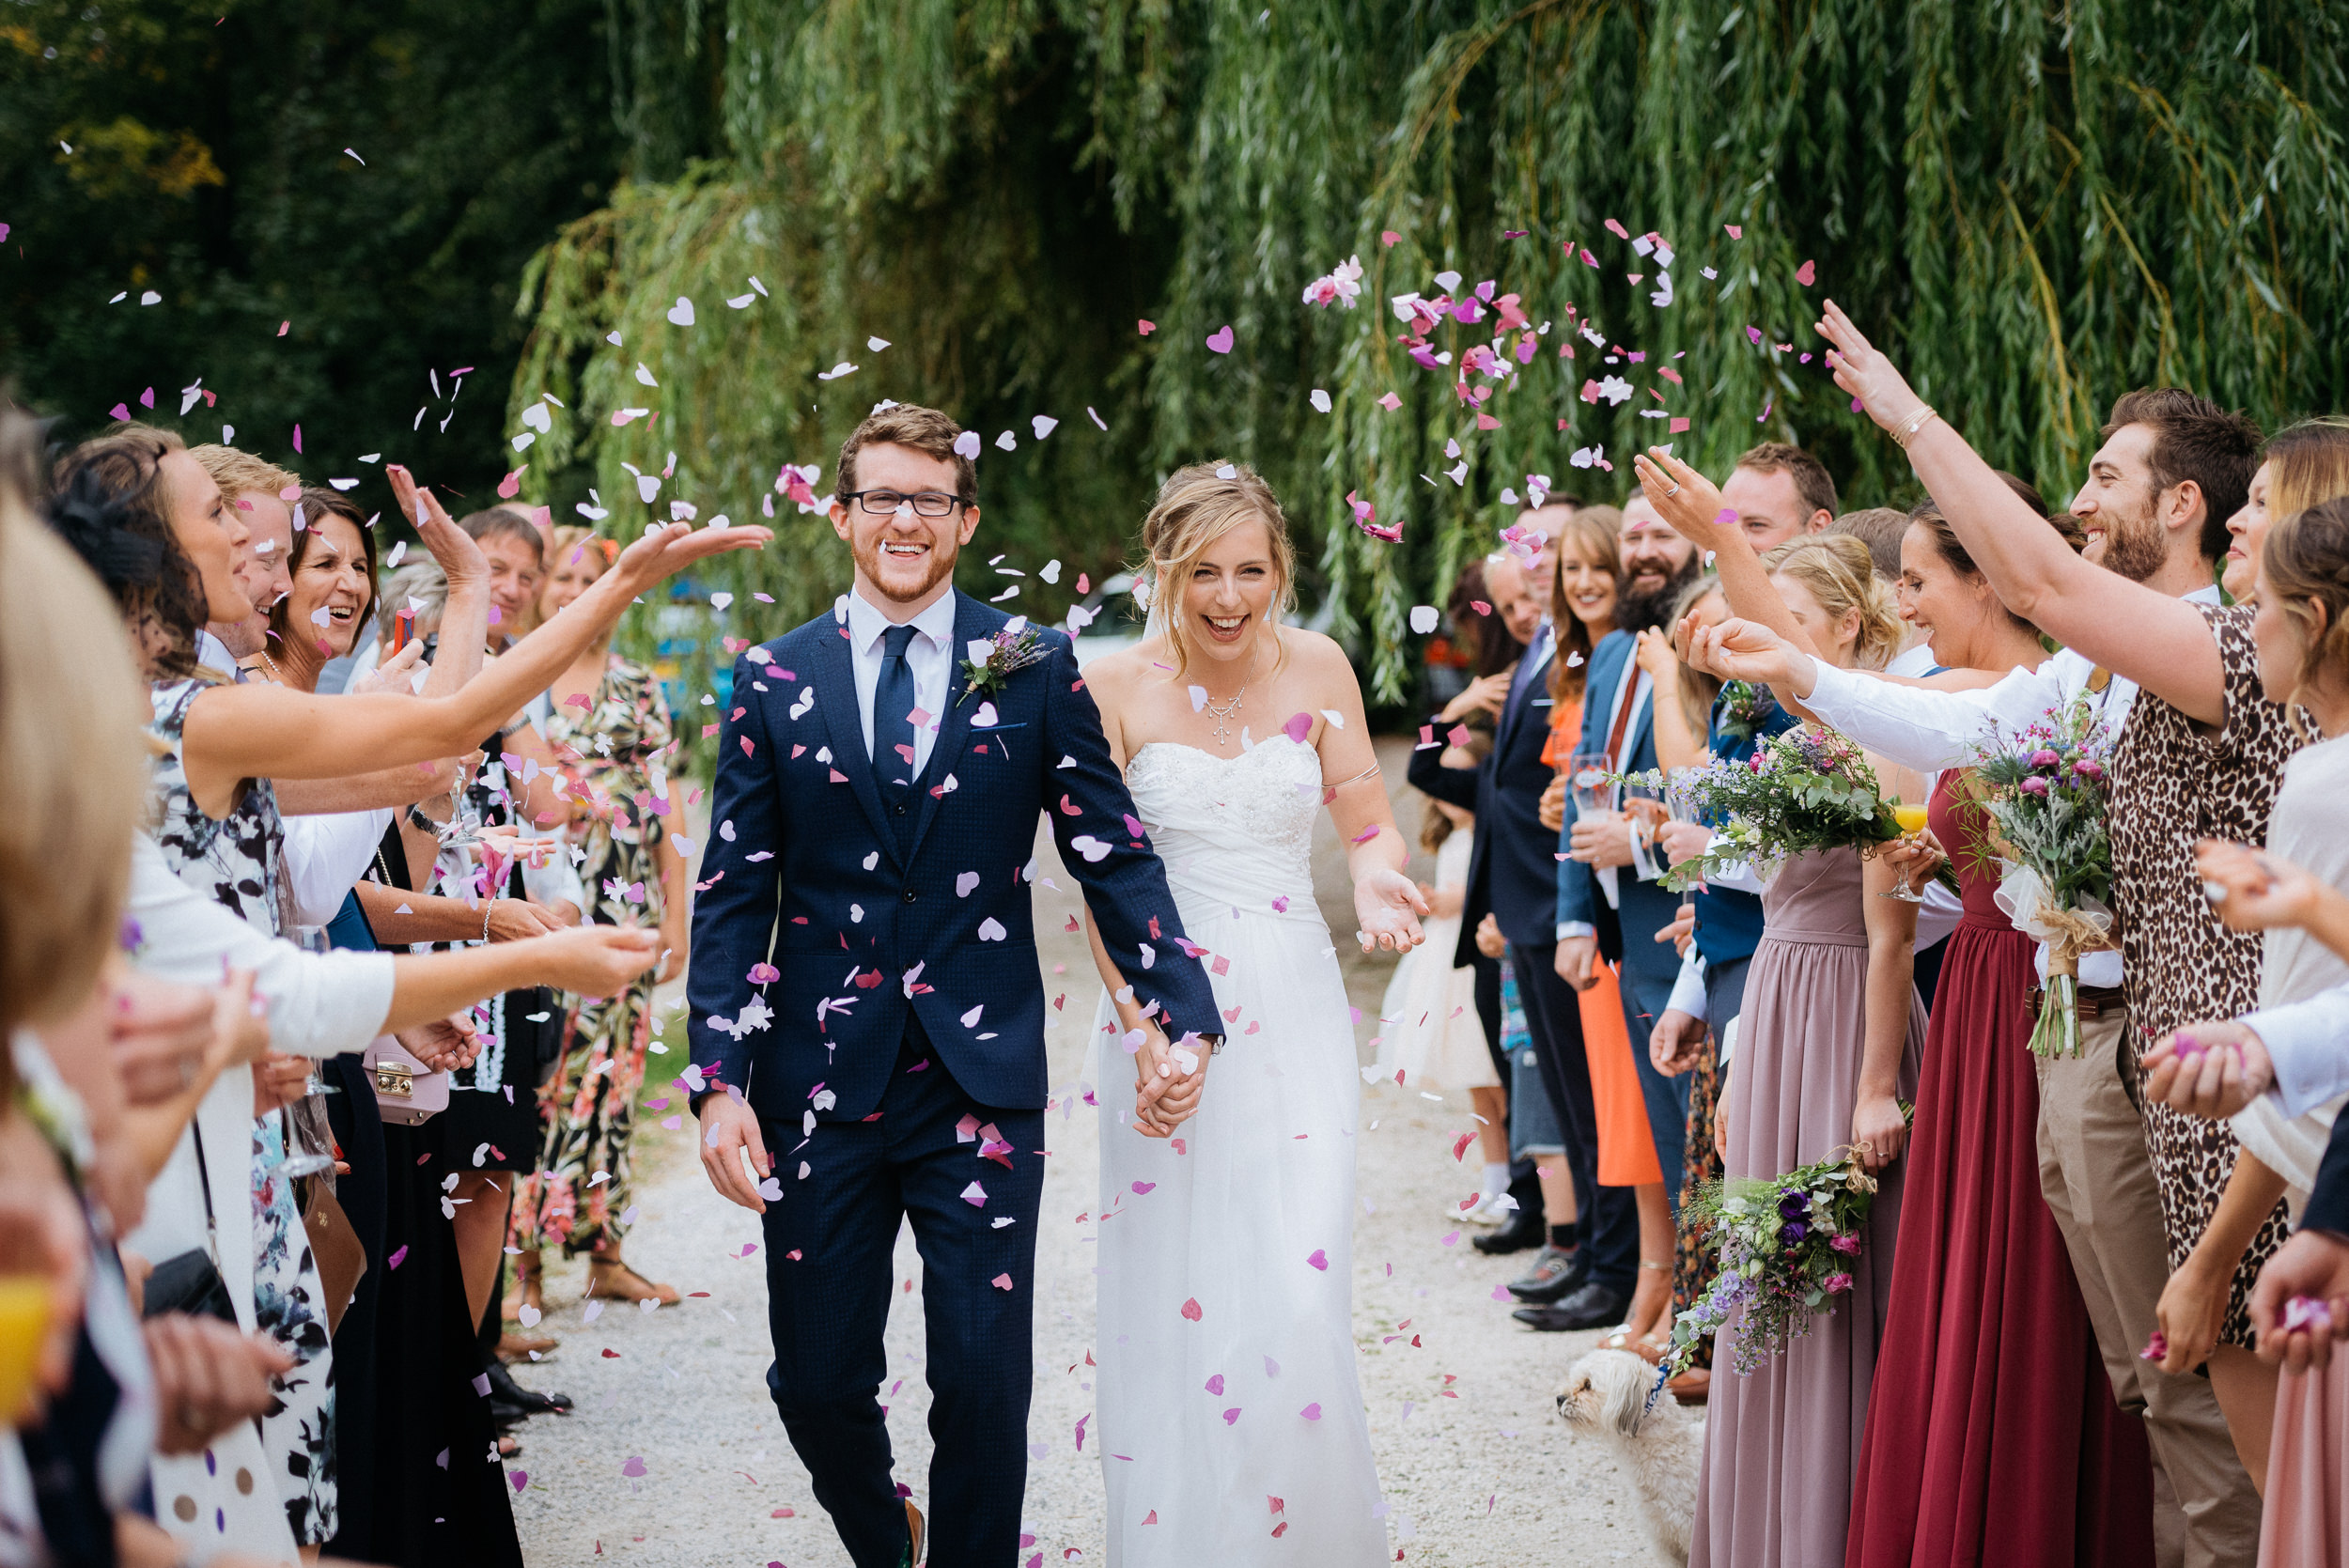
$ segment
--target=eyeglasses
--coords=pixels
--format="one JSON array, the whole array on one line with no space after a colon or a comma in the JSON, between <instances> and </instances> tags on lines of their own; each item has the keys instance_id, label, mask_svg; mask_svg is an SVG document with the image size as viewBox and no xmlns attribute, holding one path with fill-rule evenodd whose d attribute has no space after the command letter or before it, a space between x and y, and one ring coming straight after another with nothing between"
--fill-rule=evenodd
<instances>
[{"instance_id":1,"label":"eyeglasses","mask_svg":"<svg viewBox=\"0 0 2349 1568\"><path fill-rule=\"evenodd\" d=\"M887 489L873 489L856 492L844 492L841 499L855 502L868 515L884 516L895 514L902 505L909 505L916 515L932 518L947 517L958 508L976 505L975 500L958 495L933 491L907 493Z\"/></svg>"}]
</instances>

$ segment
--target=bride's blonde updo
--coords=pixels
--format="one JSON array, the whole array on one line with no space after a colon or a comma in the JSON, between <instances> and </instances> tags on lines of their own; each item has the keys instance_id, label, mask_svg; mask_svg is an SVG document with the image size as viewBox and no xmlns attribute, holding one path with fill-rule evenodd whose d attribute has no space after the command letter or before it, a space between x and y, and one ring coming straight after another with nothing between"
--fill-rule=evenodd
<instances>
[{"instance_id":1,"label":"bride's blonde updo","mask_svg":"<svg viewBox=\"0 0 2349 1568\"><path fill-rule=\"evenodd\" d=\"M1142 543L1146 558L1136 572L1138 582L1146 582L1144 600L1150 629L1163 635L1172 652L1177 675L1187 669L1190 650L1183 591L1197 562L1220 538L1249 520L1262 520L1269 538L1277 579L1272 613L1275 623L1294 608L1295 564L1283 511L1268 485L1248 465L1211 462L1190 465L1167 477L1142 525Z\"/></svg>"}]
</instances>

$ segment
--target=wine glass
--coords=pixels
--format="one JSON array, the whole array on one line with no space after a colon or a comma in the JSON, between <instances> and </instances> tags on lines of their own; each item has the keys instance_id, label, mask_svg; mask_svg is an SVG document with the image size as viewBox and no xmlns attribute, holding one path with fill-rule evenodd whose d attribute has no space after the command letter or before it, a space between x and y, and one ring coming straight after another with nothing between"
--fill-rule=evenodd
<instances>
[{"instance_id":1,"label":"wine glass","mask_svg":"<svg viewBox=\"0 0 2349 1568\"><path fill-rule=\"evenodd\" d=\"M1610 759L1602 752L1582 752L1573 754L1569 766L1569 790L1576 807L1578 819L1610 814L1614 810L1613 786L1606 781L1611 769Z\"/></svg>"},{"instance_id":2,"label":"wine glass","mask_svg":"<svg viewBox=\"0 0 2349 1568\"><path fill-rule=\"evenodd\" d=\"M1914 843L1929 823L1927 804L1895 800L1892 808L1895 818L1903 831L1901 838L1893 842ZM1925 901L1922 894L1912 890L1909 876L1905 872L1901 880L1894 889L1882 893L1880 897L1919 904Z\"/></svg>"}]
</instances>

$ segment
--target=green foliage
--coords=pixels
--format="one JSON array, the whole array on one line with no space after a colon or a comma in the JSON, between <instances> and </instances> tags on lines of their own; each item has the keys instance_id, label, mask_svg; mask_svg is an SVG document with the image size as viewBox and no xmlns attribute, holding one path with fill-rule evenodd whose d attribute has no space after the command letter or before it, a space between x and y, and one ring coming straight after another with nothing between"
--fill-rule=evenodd
<instances>
[{"instance_id":1,"label":"green foliage","mask_svg":"<svg viewBox=\"0 0 2349 1568\"><path fill-rule=\"evenodd\" d=\"M1051 554L1099 574L1119 561L1159 474L1219 455L1255 463L1321 549L1304 551L1381 701L1407 694L1409 605L1440 600L1455 566L1513 519L1500 493L1538 472L1591 500L1620 498L1631 449L1665 433L1657 409L1691 420L1678 449L1716 474L1757 439L1797 440L1825 456L1852 505L1913 492L1905 464L1830 384L1809 329L1822 295L1836 296L1990 458L2065 494L2115 394L2155 380L2187 384L2268 421L2342 403L2344 362L2325 337L2349 316L2347 16L2275 0L2155 4L1829 0L732 0L715 92L723 145L673 184L628 188L535 263L524 303L537 323L512 400L579 394L530 481L566 502L564 460L593 469L608 506L626 473L678 454L674 493L743 516L785 460L829 462L829 447L880 396L936 402L979 430L1019 429L1021 449L983 458L983 551L1032 569ZM1450 380L1406 359L1384 302L1450 269L1517 293L1551 330L1535 360L1488 404L1501 427L1479 433ZM762 636L821 606L845 582L845 560L818 519L792 516L776 552L729 567L728 586L770 592L778 610L736 629ZM1318 311L1298 301L1305 282L1356 253L1367 266L1362 309ZM1610 217L1675 246L1673 304L1651 305L1657 269L1604 226ZM1350 527L1349 489L1407 526L1399 546ZM1616 373L1636 388L1621 407L1579 400L1585 380ZM1572 335L1568 313L1644 359L1634 365ZM773 292L737 316L721 304L755 271ZM660 425L608 426L620 406L661 407ZM679 293L701 312L691 332L661 320ZM1024 431L1037 411L1064 421L1040 447ZM1597 445L1610 467L1574 472L1568 454ZM1439 333L1456 357L1490 327ZM1462 485L1443 477L1454 440L1470 462ZM628 380L640 357L662 382L657 394ZM1219 356L1203 340L1229 323L1237 347ZM1002 582L973 562L965 586L989 593ZM862 368L836 382L814 376L843 358Z\"/></svg>"},{"instance_id":2,"label":"green foliage","mask_svg":"<svg viewBox=\"0 0 2349 1568\"><path fill-rule=\"evenodd\" d=\"M116 404L201 442L234 425L238 442L316 477L374 475L357 458L382 451L477 503L506 472L501 405L524 334L511 315L515 279L557 225L604 201L621 152L606 91L602 6L590 0L528 0L495 7L418 0L352 8L264 0L10 0L0 8L0 378L72 438L102 427ZM199 379L219 399L179 417L180 389ZM470 390L455 396L450 372L471 366ZM389 505L386 489L359 491L370 509Z\"/></svg>"}]
</instances>

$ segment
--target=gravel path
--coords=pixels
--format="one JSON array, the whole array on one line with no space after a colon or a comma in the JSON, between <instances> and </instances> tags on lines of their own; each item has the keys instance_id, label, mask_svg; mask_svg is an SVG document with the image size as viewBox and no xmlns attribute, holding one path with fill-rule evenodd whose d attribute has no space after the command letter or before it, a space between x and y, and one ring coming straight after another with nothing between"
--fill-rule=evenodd
<instances>
[{"instance_id":1,"label":"gravel path","mask_svg":"<svg viewBox=\"0 0 2349 1568\"><path fill-rule=\"evenodd\" d=\"M764 1265L756 1217L716 1199L697 1168L690 1125L644 1129L631 1262L693 1296L647 1314L617 1305L583 1321L583 1263L550 1271L547 1327L565 1343L522 1381L573 1395L576 1414L526 1425L515 1511L533 1568L601 1564L846 1568L848 1561L767 1399ZM1473 1129L1463 1093L1436 1102L1386 1082L1363 1094L1354 1301L1362 1381L1393 1542L1405 1561L1439 1566L1652 1562L1617 1467L1594 1444L1575 1444L1548 1405L1565 1368L1597 1335L1532 1335L1492 1296L1523 1260L1478 1255L1442 1212L1476 1186L1475 1168L1451 1159L1455 1134ZM1034 1386L1023 1565L1104 1560L1098 1448L1076 1452L1075 1426L1093 1407L1086 1357L1094 1327L1093 1250L1075 1217L1097 1204L1097 1127L1092 1108L1064 1104L1048 1117L1051 1153L1039 1219ZM898 1293L886 1331L891 1373L883 1393L901 1479L926 1496L927 1392L922 1377L920 1265L908 1231L897 1245ZM1050 988L1070 996L1049 1038L1054 1085L1076 1084L1097 988L1082 940L1061 930L1075 895L1038 888L1038 941ZM1342 860L1325 816L1316 846L1316 878L1327 919L1341 937L1353 926ZM1392 960L1350 955L1346 977L1367 1045ZM1416 798L1404 785L1401 744L1380 747L1407 832L1415 828ZM1039 873L1070 889L1048 838L1039 838ZM654 1063L683 1065L681 1029L669 1026L675 1047Z\"/></svg>"}]
</instances>

